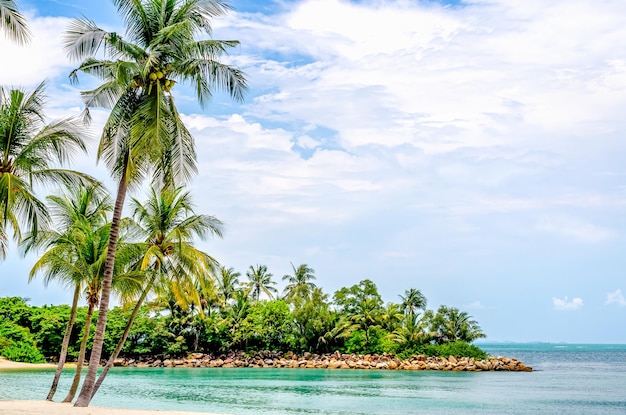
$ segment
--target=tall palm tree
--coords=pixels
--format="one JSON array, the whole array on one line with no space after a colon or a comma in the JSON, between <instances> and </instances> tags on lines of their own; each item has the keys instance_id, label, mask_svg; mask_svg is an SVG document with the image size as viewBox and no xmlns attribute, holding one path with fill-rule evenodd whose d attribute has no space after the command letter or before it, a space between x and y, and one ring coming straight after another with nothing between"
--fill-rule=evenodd
<instances>
[{"instance_id":1,"label":"tall palm tree","mask_svg":"<svg viewBox=\"0 0 626 415\"><path fill-rule=\"evenodd\" d=\"M139 298L135 304L122 336L95 384L93 393L96 393L122 349L139 310L148 294L153 290L155 283L166 286L166 290L172 293L176 301L183 309L187 309L191 303L202 312L201 299L199 293L203 285L212 284L212 278L216 273L217 261L194 246L194 237L204 239L211 234L221 237L221 221L212 216L194 214L190 192L183 192L183 187L174 189L168 188L159 191L153 188L146 204L133 198L133 217L137 226L137 233L142 236L143 242L137 244L143 254L139 262L139 268L147 274L146 282Z\"/></svg>"},{"instance_id":2,"label":"tall palm tree","mask_svg":"<svg viewBox=\"0 0 626 415\"><path fill-rule=\"evenodd\" d=\"M274 298L274 294L277 294L277 289L273 286L277 284L272 279L273 274L268 272L267 266L263 265L258 265L255 267L251 265L246 273L249 280L248 285L250 289L250 293L254 301L259 301L261 292L265 293L270 300Z\"/></svg>"},{"instance_id":3,"label":"tall palm tree","mask_svg":"<svg viewBox=\"0 0 626 415\"><path fill-rule=\"evenodd\" d=\"M112 204L110 198L99 185L70 187L61 195L55 195L47 197L56 229L42 231L35 235L28 235L25 239L23 245L25 253L35 248L45 248L46 250L33 266L29 278L30 282L39 273L43 273L45 284L54 279L74 286L74 298L69 320L63 340L57 368L47 399L52 400L57 388L59 379L67 356L67 350L76 312L79 296L84 292L88 305L88 311L72 389L76 389L80 376L93 309L97 306L108 239L109 227L106 214L112 210ZM130 287L127 276L121 275L114 282L114 286L123 291L128 291ZM124 260L117 263L123 264Z\"/></svg>"},{"instance_id":4,"label":"tall palm tree","mask_svg":"<svg viewBox=\"0 0 626 415\"><path fill-rule=\"evenodd\" d=\"M201 106L211 97L213 87L224 91L240 101L247 88L244 73L219 61L229 48L237 46L239 41L195 40L197 34L211 35L211 19L226 13L230 7L218 0L112 0L126 24L126 38L117 33L105 31L88 19L77 19L72 22L66 34L66 48L71 58L83 61L70 77L75 81L79 71L99 77L104 82L94 90L82 92L86 108L85 116L89 119L89 109L95 107L111 108L111 112L103 130L97 159L103 159L118 182L118 189L113 216L101 300L101 305L88 372L76 406L88 406L93 394L97 367L102 351L119 224L127 189L152 173L153 181L171 184L187 179L196 171L194 140L182 122L173 98L172 89L176 82L192 83ZM98 58L100 50L105 54L104 58Z\"/></svg>"},{"instance_id":5,"label":"tall palm tree","mask_svg":"<svg viewBox=\"0 0 626 415\"><path fill-rule=\"evenodd\" d=\"M91 238L93 229L106 223L106 213L111 207L105 194L100 192L98 185L83 187L68 188L65 194L61 196L51 196L47 198L51 206L52 215L57 226L55 230L43 231L38 234L29 235L23 242L25 253L36 246L49 248L34 265L29 276L29 282L41 271L45 273L44 280L46 284L52 280L63 281L70 285L74 285L74 293L70 315L64 336L56 372L51 387L47 396L47 400L52 400L57 389L59 379L66 360L70 337L75 319L78 302L83 287L93 276L96 259L92 246L94 239Z\"/></svg>"},{"instance_id":6,"label":"tall palm tree","mask_svg":"<svg viewBox=\"0 0 626 415\"><path fill-rule=\"evenodd\" d=\"M401 305L403 309L405 314L412 316L416 314L418 309L425 310L427 306L427 301L426 297L422 294L420 290L413 288L405 291L405 296L399 295L402 301Z\"/></svg>"},{"instance_id":7,"label":"tall palm tree","mask_svg":"<svg viewBox=\"0 0 626 415\"><path fill-rule=\"evenodd\" d=\"M86 348L90 333L93 313L98 308L102 286L103 272L108 245L110 229L110 221L99 228L95 228L89 238L90 242L86 245L91 247L89 252L93 252L94 259L97 259L97 272L93 272L93 277L87 283L84 292L88 307L79 350L74 377L69 390L63 402L71 402L74 398L81 379L82 370L86 353ZM141 285L144 278L143 273L135 271L128 265L134 263L139 254L134 244L124 242L126 237L122 234L116 254L115 268L111 287L119 296L123 303L127 303L141 291Z\"/></svg>"},{"instance_id":8,"label":"tall palm tree","mask_svg":"<svg viewBox=\"0 0 626 415\"><path fill-rule=\"evenodd\" d=\"M0 0L0 29L6 31L6 36L19 44L27 44L31 37L31 34L26 24L26 20L19 11L17 4L14 0Z\"/></svg>"},{"instance_id":9,"label":"tall palm tree","mask_svg":"<svg viewBox=\"0 0 626 415\"><path fill-rule=\"evenodd\" d=\"M308 297L312 291L317 286L310 280L315 280L315 271L306 264L302 264L297 268L291 263L293 271L293 275L287 274L283 276L283 280L287 280L288 284L284 290L284 294L287 299L293 298L295 296Z\"/></svg>"},{"instance_id":10,"label":"tall palm tree","mask_svg":"<svg viewBox=\"0 0 626 415\"><path fill-rule=\"evenodd\" d=\"M84 128L71 117L46 123L46 118L43 110L46 101L44 81L29 93L19 89L7 89L0 87L0 258L5 258L8 241L7 230L13 230L13 239L19 242L22 238L23 229L34 237L39 229L45 227L49 220L49 215L43 202L37 198L32 185L36 183L46 184L59 182L74 186L89 177L77 172L53 167L54 163L63 164L69 162L73 153L77 150L86 151Z\"/></svg>"},{"instance_id":11,"label":"tall palm tree","mask_svg":"<svg viewBox=\"0 0 626 415\"><path fill-rule=\"evenodd\" d=\"M217 287L221 305L223 308L233 297L238 287L239 281L240 273L235 271L233 267L227 268L222 266L219 273L218 272L217 283L218 287Z\"/></svg>"}]
</instances>

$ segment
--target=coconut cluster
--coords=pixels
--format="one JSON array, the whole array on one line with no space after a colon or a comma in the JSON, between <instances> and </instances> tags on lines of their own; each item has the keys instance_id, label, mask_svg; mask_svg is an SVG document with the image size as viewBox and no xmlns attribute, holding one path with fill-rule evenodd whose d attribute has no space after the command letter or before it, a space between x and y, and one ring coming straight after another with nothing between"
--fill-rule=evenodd
<instances>
[{"instance_id":1,"label":"coconut cluster","mask_svg":"<svg viewBox=\"0 0 626 415\"><path fill-rule=\"evenodd\" d=\"M157 70L150 72L148 76L146 82L141 76L137 75L133 78L131 85L133 88L146 87L144 86L152 87L158 83L165 92L169 92L176 82L175 80L169 79L165 76L166 69L157 69Z\"/></svg>"}]
</instances>

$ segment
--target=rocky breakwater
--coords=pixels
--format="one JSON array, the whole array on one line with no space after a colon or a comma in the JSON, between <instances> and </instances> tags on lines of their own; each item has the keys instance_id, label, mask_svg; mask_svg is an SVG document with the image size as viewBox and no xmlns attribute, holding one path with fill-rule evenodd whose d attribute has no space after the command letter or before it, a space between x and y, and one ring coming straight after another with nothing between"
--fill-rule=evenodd
<instances>
[{"instance_id":1,"label":"rocky breakwater","mask_svg":"<svg viewBox=\"0 0 626 415\"><path fill-rule=\"evenodd\" d=\"M183 367L188 368L197 367L220 368L299 368L336 369L389 370L405 370L470 371L474 372L487 371L502 371L531 372L532 368L517 359L502 357L493 357L483 360L477 360L473 358L441 357L428 357L419 355L403 360L388 354L379 355L375 354L362 355L334 353L321 355L306 353L299 355L290 352L286 353L264 351L252 354L237 352L217 355L211 354L193 353L185 358L153 357L145 357L137 359L120 358L115 361L115 366L138 367Z\"/></svg>"}]
</instances>

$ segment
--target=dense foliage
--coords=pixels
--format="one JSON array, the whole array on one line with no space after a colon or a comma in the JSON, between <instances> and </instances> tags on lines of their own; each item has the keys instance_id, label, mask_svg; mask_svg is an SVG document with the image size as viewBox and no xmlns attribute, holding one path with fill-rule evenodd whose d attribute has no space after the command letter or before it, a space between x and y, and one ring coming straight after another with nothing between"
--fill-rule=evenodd
<instances>
[{"instance_id":1,"label":"dense foliage","mask_svg":"<svg viewBox=\"0 0 626 415\"><path fill-rule=\"evenodd\" d=\"M130 356L153 355L184 355L191 352L220 353L232 350L252 351L265 350L323 353L337 350L347 353L394 353L404 358L418 353L430 356L462 356L485 358L485 353L470 342L484 336L476 321L466 313L452 307L440 306L437 311L416 309L406 302L384 304L375 284L369 280L338 290L331 299L318 287L307 285L308 289L289 289L281 299L258 299L252 275L251 282L242 284L227 292L228 298L217 287L197 304L189 303L184 308L171 292L162 293L140 308L122 351L122 355ZM0 312L3 324L0 330L0 353L12 359L26 361L41 361L43 356L51 360L58 355L70 311L67 305L35 307L29 306L20 298L0 298ZM123 333L131 313L131 308L116 307L110 310L104 345L104 356L111 356ZM78 353L79 341L87 313L87 307L79 307L67 355L74 359ZM412 289L400 299L410 298ZM15 352L16 348L21 350L22 355Z\"/></svg>"}]
</instances>

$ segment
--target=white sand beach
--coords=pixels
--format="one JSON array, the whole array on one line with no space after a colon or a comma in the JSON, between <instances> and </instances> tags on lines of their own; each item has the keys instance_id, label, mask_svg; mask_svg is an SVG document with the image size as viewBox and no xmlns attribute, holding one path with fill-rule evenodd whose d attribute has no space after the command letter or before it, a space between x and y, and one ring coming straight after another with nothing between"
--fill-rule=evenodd
<instances>
[{"instance_id":1,"label":"white sand beach","mask_svg":"<svg viewBox=\"0 0 626 415\"><path fill-rule=\"evenodd\" d=\"M98 407L76 408L71 404L51 402L43 400L12 400L8 401L0 400L0 415L147 415L151 414L166 415L212 415L204 412L170 411L148 410L138 410L114 408ZM10 361L0 356L0 370L27 369L56 368L56 365L47 363L41 364L35 364L16 362Z\"/></svg>"},{"instance_id":2,"label":"white sand beach","mask_svg":"<svg viewBox=\"0 0 626 415\"><path fill-rule=\"evenodd\" d=\"M0 415L147 415L151 414L166 415L211 415L207 413L176 411L140 410L98 407L77 408L71 404L50 402L43 400L33 401L35 400L22 400L0 401Z\"/></svg>"},{"instance_id":3,"label":"white sand beach","mask_svg":"<svg viewBox=\"0 0 626 415\"><path fill-rule=\"evenodd\" d=\"M10 361L5 358L0 356L0 370L5 369L29 369L52 368L56 368L56 365L48 363L36 364L17 362Z\"/></svg>"}]
</instances>

